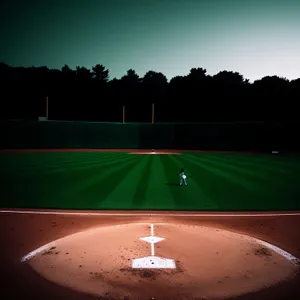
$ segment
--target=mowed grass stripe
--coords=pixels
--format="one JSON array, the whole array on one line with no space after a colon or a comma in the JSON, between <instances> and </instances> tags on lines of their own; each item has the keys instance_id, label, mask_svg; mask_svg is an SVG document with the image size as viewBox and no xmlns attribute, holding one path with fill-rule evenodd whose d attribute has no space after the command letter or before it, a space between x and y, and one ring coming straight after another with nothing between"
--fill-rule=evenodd
<instances>
[{"instance_id":1,"label":"mowed grass stripe","mask_svg":"<svg viewBox=\"0 0 300 300\"><path fill-rule=\"evenodd\" d=\"M96 163L100 161L112 161L118 159L119 159L123 156L117 155L113 155L109 157L104 157L100 154L99 153L97 157L91 157L87 156L79 158L73 159L68 158L66 161L64 158L57 158L56 161L49 162L45 162L45 164L38 164L36 167L38 167L41 165L44 167L51 168L61 167L62 165L65 166L71 167L79 165L83 163Z\"/></svg>"},{"instance_id":2,"label":"mowed grass stripe","mask_svg":"<svg viewBox=\"0 0 300 300\"><path fill-rule=\"evenodd\" d=\"M214 157L215 160L220 159L223 161L227 161L229 163L236 164L243 167L247 168L252 166L256 166L262 168L260 169L265 169L274 172L282 172L282 168L277 166L272 166L269 160L266 160L268 159L262 160L257 158L253 158L252 155L249 155L248 159L240 158L242 157L238 154L234 154L230 155L231 154L216 154L214 155L212 154L208 156L210 157ZM198 158L203 157L200 155L191 154L189 155Z\"/></svg>"},{"instance_id":3,"label":"mowed grass stripe","mask_svg":"<svg viewBox=\"0 0 300 300\"><path fill-rule=\"evenodd\" d=\"M185 173L187 176L187 182L188 186L179 186L179 173L181 168L184 167L184 163L182 161L181 156L165 155L161 158L164 168L164 172L167 179L169 188L176 206L176 209L181 210L213 210L218 208L215 202L206 194L204 192L200 185L195 182L190 176L190 172L188 168L185 168Z\"/></svg>"},{"instance_id":4,"label":"mowed grass stripe","mask_svg":"<svg viewBox=\"0 0 300 300\"><path fill-rule=\"evenodd\" d=\"M68 160L64 160L62 157L51 154L45 153L44 156L51 155L52 159L50 160L39 160L38 157L32 157L28 158L28 157L22 155L22 159L15 160L9 159L5 165L7 169L18 171L22 172L25 169L30 169L34 172L38 172L45 169L49 170L56 169L62 167L75 167L81 164L86 164L87 162L92 164L101 161L112 161L123 157L119 155L113 155L109 157L104 157L103 158L101 154L91 159L89 156L81 157L80 161L79 158L73 159L68 157ZM54 160L52 160L54 155L57 158Z\"/></svg>"},{"instance_id":5,"label":"mowed grass stripe","mask_svg":"<svg viewBox=\"0 0 300 300\"><path fill-rule=\"evenodd\" d=\"M174 201L171 193L167 184L167 179L163 171L163 165L161 160L163 155L150 155L153 156L149 174L148 179L147 177L149 183L147 188L147 192L145 195L145 201L140 205L141 209L155 209L164 210L168 209L173 210L171 209L176 209Z\"/></svg>"},{"instance_id":6,"label":"mowed grass stripe","mask_svg":"<svg viewBox=\"0 0 300 300\"><path fill-rule=\"evenodd\" d=\"M46 167L42 168L43 167L35 168L27 168L17 169L13 172L25 172L33 176L39 176L40 173L47 175L60 173L69 172L88 169L92 169L97 167L100 165L113 164L117 162L117 160L105 161L99 161L99 160L96 162L91 162L87 161L75 164L69 165L64 164L62 163L59 167L58 165L50 167Z\"/></svg>"},{"instance_id":7,"label":"mowed grass stripe","mask_svg":"<svg viewBox=\"0 0 300 300\"><path fill-rule=\"evenodd\" d=\"M83 205L89 209L100 208L102 207L102 203L114 190L117 186L119 182L123 180L124 176L130 172L137 164L139 164L142 158L140 157L135 157L125 160L120 160L119 164L113 167L109 166L99 169L99 174L92 177L88 177L83 184L80 183L77 190L77 199L79 207ZM118 199L116 199L116 206L110 207L112 209L118 209Z\"/></svg>"},{"instance_id":8,"label":"mowed grass stripe","mask_svg":"<svg viewBox=\"0 0 300 300\"><path fill-rule=\"evenodd\" d=\"M228 156L228 159L239 162L239 163L247 165L260 165L263 167L270 169L270 171L282 172L291 171L298 171L300 166L300 161L299 159L295 159L291 160L286 158L287 157L281 157L275 156L271 157L262 155L248 155L247 159L242 158L240 157L242 156L238 155L236 157L232 156ZM226 157L225 154L224 157Z\"/></svg>"},{"instance_id":9,"label":"mowed grass stripe","mask_svg":"<svg viewBox=\"0 0 300 300\"><path fill-rule=\"evenodd\" d=\"M294 186L295 184L299 185L299 173L294 170L281 168L280 170L278 169L269 168L267 164L258 163L242 164L237 160L229 160L225 158L217 157L212 159L210 158L206 160L208 160L215 164L220 166L224 166L233 171L243 174L243 176L249 180L251 180L263 188L264 186L262 182L267 185L274 185L274 183L281 185L289 185ZM197 155L197 159L201 158Z\"/></svg>"},{"instance_id":10,"label":"mowed grass stripe","mask_svg":"<svg viewBox=\"0 0 300 300\"><path fill-rule=\"evenodd\" d=\"M35 180L26 179L15 181L11 178L7 185L6 189L0 192L7 195L3 201L7 207L7 196L10 199L14 199L14 202L17 207L34 207L57 208L82 208L80 209L88 208L93 209L93 202L85 203L85 199L91 197L95 200L97 200L96 196L99 195L99 185L106 181L111 182L106 178L124 170L124 168L131 166L138 162L137 157L127 157L124 164L121 160L113 165L111 163L104 166L99 165L97 168L76 172L65 172L47 177L41 176ZM87 196L83 194L87 192Z\"/></svg>"},{"instance_id":11,"label":"mowed grass stripe","mask_svg":"<svg viewBox=\"0 0 300 300\"><path fill-rule=\"evenodd\" d=\"M152 165L153 155L141 155L141 159L139 161L128 173L124 173L121 181L116 183L116 187L106 198L101 204L101 208L106 209L112 208L125 209L139 209L145 200L145 196L147 192L147 188L149 183L149 176L151 165Z\"/></svg>"},{"instance_id":12,"label":"mowed grass stripe","mask_svg":"<svg viewBox=\"0 0 300 300\"><path fill-rule=\"evenodd\" d=\"M105 155L102 153L87 153L84 155L76 153L64 153L64 156L60 153L48 153L18 153L4 154L0 155L0 162L2 159L6 162L17 165L24 164L42 165L44 166L50 164L50 165L55 164L59 164L62 162L69 163L85 160L85 159L92 160L94 159L98 160L100 156L102 160L103 159L110 158L111 156L115 157L122 154L118 153L112 153L112 155Z\"/></svg>"},{"instance_id":13,"label":"mowed grass stripe","mask_svg":"<svg viewBox=\"0 0 300 300\"><path fill-rule=\"evenodd\" d=\"M196 204L194 209L201 210L214 210L218 209L218 206L210 196L206 193L204 191L202 187L202 184L193 180L193 177L189 169L185 168L183 160L182 161L183 156L181 155L179 156L170 156L171 159L176 163L179 168L178 171L182 168L184 168L184 171L187 177L187 182L189 189L190 194L192 201L191 199L191 203L194 198L194 203ZM193 208L191 207L189 206L189 208Z\"/></svg>"},{"instance_id":14,"label":"mowed grass stripe","mask_svg":"<svg viewBox=\"0 0 300 300\"><path fill-rule=\"evenodd\" d=\"M216 154L216 156L225 157L230 160L239 161L240 163L255 164L263 164L267 166L269 165L274 167L274 168L279 170L283 168L280 167L284 167L284 169L299 169L299 166L300 162L299 158L295 158L283 157L275 155L253 154L229 154L231 153L225 154L226 153L222 154Z\"/></svg>"},{"instance_id":15,"label":"mowed grass stripe","mask_svg":"<svg viewBox=\"0 0 300 300\"><path fill-rule=\"evenodd\" d=\"M148 191L149 184L151 184L150 180L150 176L151 170L153 166L154 155L146 155L145 157L146 162L147 162L143 169L140 170L140 177L136 179L135 192L131 202L130 207L133 209L137 209L141 208L146 200L146 196ZM131 178L131 180L134 179L135 178Z\"/></svg>"},{"instance_id":16,"label":"mowed grass stripe","mask_svg":"<svg viewBox=\"0 0 300 300\"><path fill-rule=\"evenodd\" d=\"M241 185L248 189L254 189L257 193L266 188L262 183L263 177L257 175L257 171L252 171L247 168L243 167L239 165L234 165L231 163L225 161L220 158L216 158L212 156L203 156L205 157L197 156L198 157L186 155L196 161L204 163L208 166L215 167L221 171L225 172L233 178L238 178Z\"/></svg>"},{"instance_id":17,"label":"mowed grass stripe","mask_svg":"<svg viewBox=\"0 0 300 300\"><path fill-rule=\"evenodd\" d=\"M207 159L208 158L204 159L203 158L186 155L185 158L186 159L194 163L199 166L208 170L214 173L218 176L222 177L236 185L240 186L247 190L252 191L257 189L258 190L260 189L259 185L255 184L256 183L246 180L245 178L241 172L242 169L238 169L238 171L235 171L231 170L229 165L225 165L221 163L215 163Z\"/></svg>"},{"instance_id":18,"label":"mowed grass stripe","mask_svg":"<svg viewBox=\"0 0 300 300\"><path fill-rule=\"evenodd\" d=\"M110 161L106 160L104 161L100 161L97 163L90 164L87 162L83 165L79 167L73 168L63 167L65 168L60 168L56 167L55 169L50 170L46 168L40 170L40 171L36 172L28 168L22 170L7 170L5 175L9 178L10 177L18 178L18 179L26 181L37 180L52 180L53 176L58 176L67 177L68 180L75 180L77 178L81 179L86 176L87 172L91 173L96 169L107 166L114 166L115 164L119 164L120 160L122 160L125 162L132 159L131 157L127 156L123 156L122 158L114 159ZM56 179L53 180L56 181Z\"/></svg>"},{"instance_id":19,"label":"mowed grass stripe","mask_svg":"<svg viewBox=\"0 0 300 300\"><path fill-rule=\"evenodd\" d=\"M251 167L247 166L245 170L251 170L252 168L254 174L256 173L256 179L255 175L253 181L255 181L257 186L261 185L261 189L255 189L254 191L257 195L255 201L259 204L256 209L263 206L264 208L275 209L296 209L297 205L296 201L300 198L299 179L299 175L292 172L289 173L284 176L278 173L273 172L259 169L261 164L254 165L254 163ZM241 177L246 177L244 172L245 171L241 171ZM248 175L247 180L251 180ZM223 163L219 162L217 163L220 165ZM244 168L240 169L244 170Z\"/></svg>"},{"instance_id":20,"label":"mowed grass stripe","mask_svg":"<svg viewBox=\"0 0 300 300\"><path fill-rule=\"evenodd\" d=\"M104 179L111 174L120 170L121 170L128 165L135 164L140 160L136 157L128 156L121 159L117 160L113 163L105 163L103 162L98 164L92 168L82 170L80 169L76 172L65 172L67 175L72 173L72 176L77 176L80 181L78 185L74 186L74 194L87 189L97 181ZM73 178L69 178L72 180L69 182L72 182Z\"/></svg>"},{"instance_id":21,"label":"mowed grass stripe","mask_svg":"<svg viewBox=\"0 0 300 300\"><path fill-rule=\"evenodd\" d=\"M108 165L105 167L101 167L98 174L86 178L84 182L80 182L75 188L76 195L74 194L74 198L76 201L73 206L77 208L85 207L87 209L105 209L102 206L102 202L112 193L117 186L120 181L124 178L124 174L126 174L140 162L140 159L136 157L132 158L131 157L126 159L120 160L118 164L113 165ZM120 204L116 198L114 204L115 205L105 208L115 209L119 208ZM74 191L70 186L70 193L74 193ZM63 194L68 197L66 193Z\"/></svg>"},{"instance_id":22,"label":"mowed grass stripe","mask_svg":"<svg viewBox=\"0 0 300 300\"><path fill-rule=\"evenodd\" d=\"M122 160L123 161L130 159L128 156L120 156L116 157L112 157L109 159L104 159L106 160L99 159L96 161L91 162L88 160L78 163L70 165L66 165L62 164L61 167L56 166L56 168L51 168L45 169L45 173L49 173L47 174L53 173L69 171L73 171L84 170L88 169L91 170L100 166L111 165L118 163Z\"/></svg>"},{"instance_id":23,"label":"mowed grass stripe","mask_svg":"<svg viewBox=\"0 0 300 300\"><path fill-rule=\"evenodd\" d=\"M240 185L241 180L240 182L239 178L233 177L225 172L207 165L194 159L190 159L185 155L181 157L185 167L191 172L193 180L199 184L202 188L205 194L209 195L212 200L217 204L220 210L225 210L223 209L232 210L242 210L248 207L259 207L260 203L256 201L257 195L251 189L247 188L247 189Z\"/></svg>"},{"instance_id":24,"label":"mowed grass stripe","mask_svg":"<svg viewBox=\"0 0 300 300\"><path fill-rule=\"evenodd\" d=\"M109 153L111 154L103 153L94 153L90 152L92 153L84 153L86 154L80 153L69 153L66 155L53 157L56 159L51 161L51 163L55 163L55 162L59 163L61 161L72 163L80 162L85 160L92 161L98 161L99 159L104 160L108 160L116 158L119 158L127 155L123 153ZM45 161L48 162L50 161Z\"/></svg>"},{"instance_id":25,"label":"mowed grass stripe","mask_svg":"<svg viewBox=\"0 0 300 300\"><path fill-rule=\"evenodd\" d=\"M171 160L172 159L177 162L177 164L180 168L184 168L185 173L187 176L187 182L189 185L196 186L197 188L197 193L196 193L198 201L197 203L200 204L200 209L210 209L214 210L219 208L217 204L210 196L210 195L205 192L203 188L203 183L199 184L199 182L194 181L193 177L190 171L183 166L185 165L183 160L184 156L180 155L181 156L171 156Z\"/></svg>"},{"instance_id":26,"label":"mowed grass stripe","mask_svg":"<svg viewBox=\"0 0 300 300\"><path fill-rule=\"evenodd\" d=\"M75 162L85 160L98 160L100 157L102 160L109 159L112 157L119 157L127 155L124 153L112 153L108 154L102 153L87 153L83 154L75 153L64 153L64 155L62 155L58 153L36 153L34 154L19 154L17 155L21 155L25 158L24 161L29 161L43 163L47 164L48 163L60 163L60 161L69 162Z\"/></svg>"}]
</instances>

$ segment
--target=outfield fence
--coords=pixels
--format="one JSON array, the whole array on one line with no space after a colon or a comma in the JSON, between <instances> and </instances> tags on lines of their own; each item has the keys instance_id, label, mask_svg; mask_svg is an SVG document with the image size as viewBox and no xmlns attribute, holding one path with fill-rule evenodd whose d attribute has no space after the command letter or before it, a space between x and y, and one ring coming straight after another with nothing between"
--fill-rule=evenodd
<instances>
[{"instance_id":1,"label":"outfield fence","mask_svg":"<svg viewBox=\"0 0 300 300\"><path fill-rule=\"evenodd\" d=\"M271 123L257 122L223 123L127 123L111 123L68 121L2 121L0 128L1 137L0 144L0 149L10 149L35 148L39 149L56 148L101 148L106 149L110 148L127 149L179 149L202 150L255 151L299 151L299 123Z\"/></svg>"}]
</instances>

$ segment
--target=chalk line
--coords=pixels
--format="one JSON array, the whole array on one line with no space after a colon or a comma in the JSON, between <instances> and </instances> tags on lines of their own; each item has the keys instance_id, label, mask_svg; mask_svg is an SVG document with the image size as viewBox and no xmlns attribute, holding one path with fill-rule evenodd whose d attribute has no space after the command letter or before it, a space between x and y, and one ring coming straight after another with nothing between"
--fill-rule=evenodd
<instances>
[{"instance_id":1,"label":"chalk line","mask_svg":"<svg viewBox=\"0 0 300 300\"><path fill-rule=\"evenodd\" d=\"M268 242L243 234L240 235L245 239L261 245L272 250L278 254L282 256L289 261L299 268L300 266L300 259L294 256L288 252Z\"/></svg>"},{"instance_id":2,"label":"chalk line","mask_svg":"<svg viewBox=\"0 0 300 300\"><path fill-rule=\"evenodd\" d=\"M300 267L300 259L294 256L290 253L270 243L244 234L240 234L241 237L262 245L272 250L285 258L293 264L298 268ZM58 239L44 245L32 251L20 259L21 263L25 262L29 260L43 251L51 248L57 245L58 241L62 240L65 237ZM151 246L151 256L155 256L154 249L154 244L152 241Z\"/></svg>"},{"instance_id":3,"label":"chalk line","mask_svg":"<svg viewBox=\"0 0 300 300\"><path fill-rule=\"evenodd\" d=\"M153 241L151 244L151 256L155 256L154 245Z\"/></svg>"},{"instance_id":4,"label":"chalk line","mask_svg":"<svg viewBox=\"0 0 300 300\"><path fill-rule=\"evenodd\" d=\"M151 256L154 256L155 255L154 244L152 241L151 246ZM151 224L150 227L151 232L151 236L154 236L154 224Z\"/></svg>"},{"instance_id":5,"label":"chalk line","mask_svg":"<svg viewBox=\"0 0 300 300\"><path fill-rule=\"evenodd\" d=\"M132 213L114 213L96 212L90 213L92 212L72 212L50 211L37 211L15 210L0 210L0 213L21 214L25 214L48 215L63 215L86 216L128 216L132 217L137 216L145 216L152 217L150 216L173 217L231 217L269 217L292 216L300 216L300 212L290 213L283 213L285 212L277 213L247 213L249 212L241 213L221 213L223 212L217 213L188 213L190 212L184 213L142 213L138 212Z\"/></svg>"},{"instance_id":6,"label":"chalk line","mask_svg":"<svg viewBox=\"0 0 300 300\"><path fill-rule=\"evenodd\" d=\"M43 251L52 248L50 247L55 247L58 240L51 242L40 247L32 251L26 255L21 258L21 261L22 263L27 261L29 260Z\"/></svg>"},{"instance_id":7,"label":"chalk line","mask_svg":"<svg viewBox=\"0 0 300 300\"><path fill-rule=\"evenodd\" d=\"M152 224L150 225L151 229L151 236L154 236L154 225Z\"/></svg>"},{"instance_id":8,"label":"chalk line","mask_svg":"<svg viewBox=\"0 0 300 300\"><path fill-rule=\"evenodd\" d=\"M275 252L286 258L286 259L290 261L295 265L299 267L300 265L300 259L299 259L295 257L291 254L284 250L274 245L262 240L256 239L256 243L257 242L265 246L266 247L271 249Z\"/></svg>"}]
</instances>

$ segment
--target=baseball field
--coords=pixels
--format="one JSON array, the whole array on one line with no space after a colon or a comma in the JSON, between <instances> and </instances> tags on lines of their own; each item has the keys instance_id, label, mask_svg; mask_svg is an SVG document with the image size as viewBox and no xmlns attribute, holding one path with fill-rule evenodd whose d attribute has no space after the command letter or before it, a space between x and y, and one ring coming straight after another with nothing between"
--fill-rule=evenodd
<instances>
[{"instance_id":1,"label":"baseball field","mask_svg":"<svg viewBox=\"0 0 300 300\"><path fill-rule=\"evenodd\" d=\"M299 157L276 154L206 152L165 150L157 151L146 150L54 149L48 150L8 150L0 152L0 257L0 267L3 274L2 291L3 299L20 299L26 295L31 299L103 300L126 299L188 300L229 299L243 300L264 299L300 299L300 267L300 161ZM188 186L179 186L179 174L181 167L185 170Z\"/></svg>"},{"instance_id":2,"label":"baseball field","mask_svg":"<svg viewBox=\"0 0 300 300\"><path fill-rule=\"evenodd\" d=\"M127 210L168 210L249 211L272 210L291 210L300 209L300 194L299 181L300 159L275 155L262 155L227 153L200 153L186 152L177 154L143 155L134 155L130 152L45 152L33 153L27 152L5 153L0 156L0 179L3 186L0 192L0 207L19 208L26 208L112 210L118 209ZM179 172L181 168L185 169L188 187L179 187Z\"/></svg>"}]
</instances>

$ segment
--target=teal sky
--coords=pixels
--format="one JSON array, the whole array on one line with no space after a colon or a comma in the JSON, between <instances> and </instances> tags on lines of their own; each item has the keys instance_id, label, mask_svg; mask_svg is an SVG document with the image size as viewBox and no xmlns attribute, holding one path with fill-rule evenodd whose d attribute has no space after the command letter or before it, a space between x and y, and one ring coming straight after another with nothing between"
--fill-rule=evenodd
<instances>
[{"instance_id":1,"label":"teal sky","mask_svg":"<svg viewBox=\"0 0 300 300\"><path fill-rule=\"evenodd\" d=\"M207 69L207 73L212 75L224 70L239 72L252 82L268 75L277 75L290 79L300 78L300 0L267 1L263 0L175 0L84 0L53 0L49 1L23 0L2 0L0 7L1 26L0 33L1 42L0 53L0 61L13 66L43 66L60 69L65 63L71 67L82 66L90 68L98 63L103 65L110 70L110 78L123 76L129 68L133 68L141 77L150 70L164 73L170 79L177 75L186 75L192 67L201 67Z\"/></svg>"}]
</instances>

